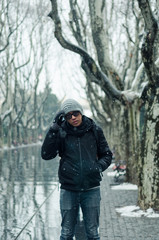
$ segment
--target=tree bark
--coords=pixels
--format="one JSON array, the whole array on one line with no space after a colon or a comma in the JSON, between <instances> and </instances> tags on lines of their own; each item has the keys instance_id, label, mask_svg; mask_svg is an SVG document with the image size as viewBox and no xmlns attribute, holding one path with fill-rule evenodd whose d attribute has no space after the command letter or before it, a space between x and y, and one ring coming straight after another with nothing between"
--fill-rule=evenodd
<instances>
[{"instance_id":1,"label":"tree bark","mask_svg":"<svg viewBox=\"0 0 159 240\"><path fill-rule=\"evenodd\" d=\"M96 48L98 59L99 64L102 70L113 82L116 87L120 90L124 90L123 84L117 71L113 65L109 55L109 45L108 40L106 37L106 33L103 26L104 22L103 4L103 0L97 0L99 1L93 0L89 0L89 4L91 23L92 34L93 38L94 44Z\"/></svg>"},{"instance_id":2,"label":"tree bark","mask_svg":"<svg viewBox=\"0 0 159 240\"><path fill-rule=\"evenodd\" d=\"M148 0L138 0L139 6L143 15L145 23L146 33L144 41L142 47L142 57L146 72L148 77L149 83L149 87L144 97L146 101L145 108L145 118L144 127L142 135L141 148L140 158L139 177L139 194L138 201L141 208L145 209L151 207L155 209L159 210L159 110L159 75L158 70L155 63L155 53L154 55L155 40L157 36L158 30L158 26L157 22L152 13L152 11Z\"/></svg>"},{"instance_id":3,"label":"tree bark","mask_svg":"<svg viewBox=\"0 0 159 240\"><path fill-rule=\"evenodd\" d=\"M148 93L149 99L145 106L145 119L143 132L142 136L141 147L141 152L139 170L139 193L138 202L141 208L143 209L152 208L158 210L159 210L159 110L159 88L155 88L157 89L150 89Z\"/></svg>"}]
</instances>

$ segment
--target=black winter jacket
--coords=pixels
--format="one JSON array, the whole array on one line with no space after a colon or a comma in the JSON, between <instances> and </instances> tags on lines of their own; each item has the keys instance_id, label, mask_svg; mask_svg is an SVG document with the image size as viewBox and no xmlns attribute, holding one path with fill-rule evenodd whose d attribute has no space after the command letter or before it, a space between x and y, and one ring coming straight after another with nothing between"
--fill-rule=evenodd
<instances>
[{"instance_id":1,"label":"black winter jacket","mask_svg":"<svg viewBox=\"0 0 159 240\"><path fill-rule=\"evenodd\" d=\"M74 191L84 191L100 185L101 177L101 172L108 168L111 163L112 158L112 154L110 150L101 128L95 125L94 121L83 115L82 120L82 124L78 127L72 127L69 123L65 121L57 133L53 132L51 128L48 132L43 143L41 153L43 159L48 160L55 158L58 153L61 158L60 162L59 171L59 180L61 184L61 188ZM94 134L93 128L95 128L98 138Z\"/></svg>"}]
</instances>

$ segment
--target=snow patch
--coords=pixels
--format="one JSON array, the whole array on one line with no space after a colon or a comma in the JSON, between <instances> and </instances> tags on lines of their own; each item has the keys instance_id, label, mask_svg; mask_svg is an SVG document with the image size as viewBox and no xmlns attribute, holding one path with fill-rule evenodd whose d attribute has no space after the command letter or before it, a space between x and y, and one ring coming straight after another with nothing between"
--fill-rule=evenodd
<instances>
[{"instance_id":1,"label":"snow patch","mask_svg":"<svg viewBox=\"0 0 159 240\"><path fill-rule=\"evenodd\" d=\"M125 97L127 101L131 103L131 102L137 98L139 98L140 94L139 96L139 93L132 90L124 90L126 91L122 91L122 93Z\"/></svg>"},{"instance_id":2,"label":"snow patch","mask_svg":"<svg viewBox=\"0 0 159 240\"><path fill-rule=\"evenodd\" d=\"M159 213L157 213L151 208L148 209L144 211L142 210L137 206L124 206L126 207L116 208L116 212L118 212L121 216L128 217L142 217L155 218L159 218Z\"/></svg>"},{"instance_id":3,"label":"snow patch","mask_svg":"<svg viewBox=\"0 0 159 240\"><path fill-rule=\"evenodd\" d=\"M114 177L116 173L116 171L112 172L108 172L107 175L107 176L111 176Z\"/></svg>"},{"instance_id":4,"label":"snow patch","mask_svg":"<svg viewBox=\"0 0 159 240\"><path fill-rule=\"evenodd\" d=\"M159 115L159 110L158 112L159 108L159 104L155 104L154 106L153 113L153 119L155 119L156 120Z\"/></svg>"},{"instance_id":5,"label":"snow patch","mask_svg":"<svg viewBox=\"0 0 159 240\"><path fill-rule=\"evenodd\" d=\"M137 185L129 183L122 183L124 184L114 185L116 186L111 186L111 189L114 190L137 190L138 189Z\"/></svg>"}]
</instances>

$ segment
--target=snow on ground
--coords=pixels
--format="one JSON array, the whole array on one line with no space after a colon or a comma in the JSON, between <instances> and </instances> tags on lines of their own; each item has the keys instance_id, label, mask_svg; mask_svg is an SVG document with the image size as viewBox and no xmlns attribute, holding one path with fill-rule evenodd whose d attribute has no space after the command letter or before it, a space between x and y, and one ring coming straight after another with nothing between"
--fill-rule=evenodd
<instances>
[{"instance_id":1,"label":"snow on ground","mask_svg":"<svg viewBox=\"0 0 159 240\"><path fill-rule=\"evenodd\" d=\"M159 213L155 213L153 209L151 208L148 209L144 211L142 210L137 206L124 206L126 207L116 208L116 210L119 214L120 213L121 216L128 217L142 217L155 218L159 218Z\"/></svg>"},{"instance_id":2,"label":"snow on ground","mask_svg":"<svg viewBox=\"0 0 159 240\"><path fill-rule=\"evenodd\" d=\"M116 210L121 216L128 217L142 217L155 218L159 218L159 211L158 213L156 212L151 208L148 209L144 211L139 208L139 206L135 206L135 205L133 206L127 206L119 208L116 208ZM123 184L116 185L111 187L112 190L138 190L137 185L132 184L128 183L121 183Z\"/></svg>"},{"instance_id":3,"label":"snow on ground","mask_svg":"<svg viewBox=\"0 0 159 240\"><path fill-rule=\"evenodd\" d=\"M111 176L114 177L116 173L116 171L112 171L114 172L107 172L107 176Z\"/></svg>"},{"instance_id":4,"label":"snow on ground","mask_svg":"<svg viewBox=\"0 0 159 240\"><path fill-rule=\"evenodd\" d=\"M111 189L114 190L137 190L138 189L137 185L129 183L123 183L118 185L112 186L111 185Z\"/></svg>"},{"instance_id":5,"label":"snow on ground","mask_svg":"<svg viewBox=\"0 0 159 240\"><path fill-rule=\"evenodd\" d=\"M159 218L159 212L155 212L152 208L150 208L146 210L145 211L141 210L139 206L131 205L133 206L126 206L118 208L116 208L116 212L117 212L121 215L119 216L130 217L142 217L155 218ZM112 190L138 190L138 189L137 185L132 184L128 183L124 183L120 184L112 186L111 187ZM114 177L114 175L117 173L114 171L112 171L107 173L107 176ZM114 164L112 164L108 167L111 169L113 168Z\"/></svg>"}]
</instances>

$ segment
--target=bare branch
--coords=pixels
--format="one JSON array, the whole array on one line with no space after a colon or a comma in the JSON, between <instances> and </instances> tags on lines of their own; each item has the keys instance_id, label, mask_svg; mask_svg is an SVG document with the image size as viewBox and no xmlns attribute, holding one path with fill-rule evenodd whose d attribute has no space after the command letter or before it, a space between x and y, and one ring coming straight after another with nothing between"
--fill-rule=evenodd
<instances>
[{"instance_id":1,"label":"bare branch","mask_svg":"<svg viewBox=\"0 0 159 240\"><path fill-rule=\"evenodd\" d=\"M123 26L126 30L128 37L131 43L132 42L134 45L135 43L131 37L129 30L129 27L124 24L123 25Z\"/></svg>"},{"instance_id":2,"label":"bare branch","mask_svg":"<svg viewBox=\"0 0 159 240\"><path fill-rule=\"evenodd\" d=\"M57 1L55 0L51 0L52 6L52 10L49 15L53 20L55 25L55 33L54 33L56 38L59 42L63 48L67 49L74 52L78 54L82 57L83 61L82 62L82 67L85 71L87 67L87 71L88 69L92 74L92 82L95 77L96 79L96 83L98 82L99 87L100 86L102 85L104 90L107 91L109 91L113 98L117 99L122 102L124 103L123 100L121 92L114 87L111 83L107 77L99 68L91 56L83 49L82 48L71 43L64 38L62 34L62 30L61 23L58 13Z\"/></svg>"}]
</instances>

